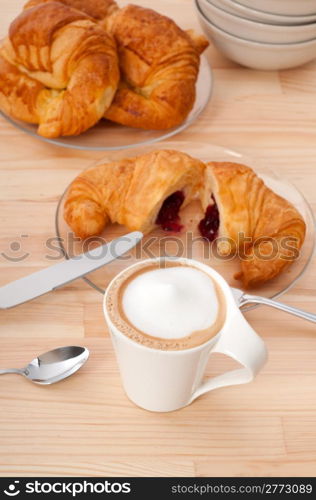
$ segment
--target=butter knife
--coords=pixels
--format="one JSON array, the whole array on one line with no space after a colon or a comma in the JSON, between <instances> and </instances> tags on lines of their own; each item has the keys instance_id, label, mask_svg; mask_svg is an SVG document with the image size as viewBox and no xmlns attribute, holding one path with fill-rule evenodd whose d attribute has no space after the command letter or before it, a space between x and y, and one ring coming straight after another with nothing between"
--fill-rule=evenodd
<instances>
[{"instance_id":1,"label":"butter knife","mask_svg":"<svg viewBox=\"0 0 316 500\"><path fill-rule=\"evenodd\" d=\"M133 248L139 243L144 235L140 232L132 232L108 243L98 247L86 253L79 255L15 281L0 287L0 309L5 309L13 307L34 299L51 291L63 286L96 270L120 257Z\"/></svg>"}]
</instances>

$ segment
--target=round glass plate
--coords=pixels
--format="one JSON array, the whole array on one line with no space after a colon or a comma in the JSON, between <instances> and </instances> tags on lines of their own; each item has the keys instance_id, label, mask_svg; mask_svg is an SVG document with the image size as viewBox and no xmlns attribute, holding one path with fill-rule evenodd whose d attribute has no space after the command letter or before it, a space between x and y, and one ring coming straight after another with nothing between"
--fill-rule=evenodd
<instances>
[{"instance_id":1,"label":"round glass plate","mask_svg":"<svg viewBox=\"0 0 316 500\"><path fill-rule=\"evenodd\" d=\"M216 245L212 245L201 238L197 228L199 222L204 216L199 202L193 202L181 212L181 222L185 228L181 233L167 233L159 229L146 236L138 246L123 257L92 273L83 279L102 294L111 280L116 274L136 261L143 259L167 255L174 256L183 256L196 259L209 265L218 271L227 281L232 286L240 288L240 283L234 279L234 275L240 268L239 258L220 258L216 252ZM251 166L270 188L280 195L287 199L297 208L304 218L307 226L306 238L297 260L286 270L277 277L259 288L252 290L253 293L270 298L276 298L291 288L303 274L306 270L311 260L315 245L315 222L312 211L302 194L291 184L263 165L259 161L230 150L210 144L168 141L160 145L160 149L172 149L179 150L205 161L227 161L241 163ZM56 230L60 245L64 252L66 258L83 253L94 247L124 235L129 232L125 227L116 224L106 227L102 235L83 241L76 237L64 221L63 212L66 190L57 207L56 220ZM110 153L93 165L101 164L126 157L126 153L122 152ZM158 146L147 146L132 152L137 155L155 150ZM257 306L245 306L245 310L250 309Z\"/></svg>"},{"instance_id":2,"label":"round glass plate","mask_svg":"<svg viewBox=\"0 0 316 500\"><path fill-rule=\"evenodd\" d=\"M201 61L199 74L196 86L196 100L193 108L186 120L180 126L166 130L144 130L125 127L106 120L102 120L92 128L83 133L78 136L72 136L53 139L48 139L37 134L37 126L16 120L0 112L3 117L13 125L19 129L41 140L58 146L75 149L101 151L121 150L154 143L173 136L177 134L192 124L198 117L205 108L210 99L213 85L213 81L211 69L207 60L206 56L201 56Z\"/></svg>"}]
</instances>

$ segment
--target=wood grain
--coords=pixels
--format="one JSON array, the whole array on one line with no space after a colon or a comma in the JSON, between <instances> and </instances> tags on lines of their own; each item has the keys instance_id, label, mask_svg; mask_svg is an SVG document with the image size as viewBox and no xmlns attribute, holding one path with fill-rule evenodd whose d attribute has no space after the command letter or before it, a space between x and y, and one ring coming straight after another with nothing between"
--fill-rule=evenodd
<instances>
[{"instance_id":1,"label":"wood grain","mask_svg":"<svg viewBox=\"0 0 316 500\"><path fill-rule=\"evenodd\" d=\"M247 318L267 342L270 354L269 362L253 384L223 389L203 397L188 408L169 414L152 414L136 407L124 396L114 355L102 316L101 296L81 281L32 302L0 314L0 367L21 366L39 353L62 344L83 343L91 350L91 359L75 377L55 386L45 388L34 386L15 376L0 377L0 475L27 475L200 476L259 476L266 475L303 476L315 474L316 382L316 339L314 326L277 312L259 308L248 313ZM214 70L215 87L212 100L198 121L176 138L180 141L205 142L222 145L259 158L297 185L315 210L316 154L316 62L298 69L280 72L258 72L245 69L226 60L212 45L207 54ZM0 119L0 285L48 265L44 241L55 235L54 216L59 196L76 173L104 155L98 152L68 150L45 144L22 133ZM198 27L191 0L134 0L134 3L150 6L173 17L184 27ZM287 303L315 312L316 294L316 265L314 261L309 271L283 299ZM0 6L0 37L4 36L10 22L22 6L23 0L4 0ZM2 255L15 256L10 247L11 242L20 242L22 251L31 255L17 264ZM232 362L219 356L208 368L208 376L230 368Z\"/></svg>"}]
</instances>

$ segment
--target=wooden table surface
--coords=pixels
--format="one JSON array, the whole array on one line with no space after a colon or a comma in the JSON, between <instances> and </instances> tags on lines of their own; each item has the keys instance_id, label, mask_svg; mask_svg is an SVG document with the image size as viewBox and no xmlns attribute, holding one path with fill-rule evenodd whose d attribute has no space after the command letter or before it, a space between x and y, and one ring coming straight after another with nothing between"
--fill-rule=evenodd
<instances>
[{"instance_id":1,"label":"wooden table surface","mask_svg":"<svg viewBox=\"0 0 316 500\"><path fill-rule=\"evenodd\" d=\"M90 362L74 377L52 387L34 386L15 376L0 377L0 475L82 475L245 476L276 475L293 476L316 475L316 333L313 325L275 311L259 308L247 314L247 318L267 343L270 355L269 361L255 382L245 386L226 388L207 395L181 411L167 414L149 413L134 406L124 395L114 355L103 319L100 295L81 281L32 302L0 314L0 366L21 366L41 352L59 345L84 344L91 350ZM316 211L316 62L295 70L279 72L258 72L243 68L228 61L211 46L208 56L214 70L215 83L213 97L206 110L195 124L177 137L179 141L202 141L225 146L259 158L296 184ZM92 161L103 157L101 152L82 152L55 147L32 138L0 119L0 267L1 285L47 265L45 241L54 235L54 215L59 197L71 179ZM192 0L143 0L133 2L155 8L177 20L182 27L198 27ZM316 261L293 289L283 297L284 302L316 312ZM23 0L3 0L0 5L0 37L4 36L10 22L22 6ZM227 368L229 362L221 358L208 369L208 375ZM17 264L11 259L24 253L30 254Z\"/></svg>"}]
</instances>

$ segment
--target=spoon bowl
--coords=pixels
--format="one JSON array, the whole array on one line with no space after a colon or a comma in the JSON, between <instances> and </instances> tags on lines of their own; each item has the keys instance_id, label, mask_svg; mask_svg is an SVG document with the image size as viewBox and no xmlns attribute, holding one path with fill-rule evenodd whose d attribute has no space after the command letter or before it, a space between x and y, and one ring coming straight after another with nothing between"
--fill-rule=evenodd
<instances>
[{"instance_id":1,"label":"spoon bowl","mask_svg":"<svg viewBox=\"0 0 316 500\"><path fill-rule=\"evenodd\" d=\"M27 366L21 369L14 369L0 370L0 375L11 373L21 375L25 377L29 380L37 384L44 385L50 385L58 382L70 376L80 369L87 360L89 356L89 352L86 348L78 346L66 346L42 354L29 363Z\"/></svg>"}]
</instances>

